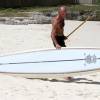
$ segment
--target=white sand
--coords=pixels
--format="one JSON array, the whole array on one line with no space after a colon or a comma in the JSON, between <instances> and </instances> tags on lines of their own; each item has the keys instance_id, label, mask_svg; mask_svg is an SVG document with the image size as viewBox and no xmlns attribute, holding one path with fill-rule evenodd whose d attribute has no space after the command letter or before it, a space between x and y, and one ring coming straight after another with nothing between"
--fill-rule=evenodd
<instances>
[{"instance_id":1,"label":"white sand","mask_svg":"<svg viewBox=\"0 0 100 100\"><path fill-rule=\"evenodd\" d=\"M100 73L98 72L95 73L87 75L75 76L75 81L68 83L70 82L54 82L38 80L31 80L19 77L14 77L0 74L0 100L77 100L75 99L82 100L100 100ZM51 25L0 25L0 55L5 55L14 53L19 52L32 51L33 49L54 48L52 44L52 42L50 36L51 29ZM88 22L85 24L70 37L69 40L66 41L67 46L70 47L91 47L100 48L100 22L94 22L90 21L92 22ZM76 21L66 21L65 32L66 36L69 33L82 22Z\"/></svg>"},{"instance_id":2,"label":"white sand","mask_svg":"<svg viewBox=\"0 0 100 100\"><path fill-rule=\"evenodd\" d=\"M90 21L91 22L87 22L74 33L73 33L69 39L68 43L66 40L66 44L71 47L85 47L90 48L88 47L93 48L100 48L100 37L99 39L100 35L100 22L96 22ZM78 23L83 23L78 21L74 22L76 21L70 21L72 22L68 21L68 28L66 25L65 29L66 27L66 32L70 33L71 29L72 30L80 24Z\"/></svg>"}]
</instances>

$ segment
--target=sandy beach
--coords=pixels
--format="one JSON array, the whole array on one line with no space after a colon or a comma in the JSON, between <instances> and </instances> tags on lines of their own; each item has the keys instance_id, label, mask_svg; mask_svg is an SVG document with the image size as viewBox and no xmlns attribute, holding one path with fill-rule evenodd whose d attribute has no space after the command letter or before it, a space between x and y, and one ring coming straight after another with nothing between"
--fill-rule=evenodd
<instances>
[{"instance_id":1,"label":"sandy beach","mask_svg":"<svg viewBox=\"0 0 100 100\"><path fill-rule=\"evenodd\" d=\"M95 73L83 75L79 75L75 76L73 81L71 82L55 81L55 82L43 80L36 79L32 80L30 79L26 79L22 77L16 77L8 75L0 74L0 100L68 100L77 100L75 99L84 100L99 100L100 98L100 72L95 72ZM39 24L19 25L6 25L0 24L0 56L5 55L19 53L36 50L39 49L54 48L50 37L51 29L51 24ZM94 21L87 21L84 25L73 34L70 36L66 42L67 48L77 48L75 47L82 48L100 48L100 22ZM83 22L79 21L72 21L68 20L67 22L66 20L65 31L65 35L68 35L73 30L81 23Z\"/></svg>"}]
</instances>

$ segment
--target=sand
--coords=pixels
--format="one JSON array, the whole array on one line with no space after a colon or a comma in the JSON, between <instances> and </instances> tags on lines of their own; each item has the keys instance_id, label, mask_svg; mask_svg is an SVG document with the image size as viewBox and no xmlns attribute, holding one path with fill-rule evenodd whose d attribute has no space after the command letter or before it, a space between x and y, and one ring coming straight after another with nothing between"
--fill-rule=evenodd
<instances>
[{"instance_id":1,"label":"sand","mask_svg":"<svg viewBox=\"0 0 100 100\"><path fill-rule=\"evenodd\" d=\"M94 73L85 75L81 75L75 76L73 81L71 82L56 81L54 82L50 81L46 81L35 79L36 80L26 79L21 77L17 77L1 74L0 75L0 100L68 100L77 100L75 99L84 100L99 100L100 98L100 72L96 72ZM52 42L50 36L51 28L51 24L39 25L35 24L25 25L5 25L1 24L0 27L0 56L4 55L13 54L17 53L30 51L38 49L53 48ZM69 38L66 42L67 48L72 47L77 48L75 47L84 48L100 48L100 38L99 40L100 34L100 22L92 21L88 21L90 22L85 23L82 27L69 37ZM65 35L67 35L81 23L83 22L78 21L73 21L67 20L69 21L66 21L65 31Z\"/></svg>"}]
</instances>

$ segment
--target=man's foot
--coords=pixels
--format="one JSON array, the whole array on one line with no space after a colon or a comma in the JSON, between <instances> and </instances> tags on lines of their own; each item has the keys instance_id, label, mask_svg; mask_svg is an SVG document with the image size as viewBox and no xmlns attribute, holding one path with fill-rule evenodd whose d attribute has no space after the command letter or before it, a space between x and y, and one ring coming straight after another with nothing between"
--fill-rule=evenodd
<instances>
[{"instance_id":1,"label":"man's foot","mask_svg":"<svg viewBox=\"0 0 100 100\"><path fill-rule=\"evenodd\" d=\"M73 77L67 76L69 77L65 77L63 78L67 81L73 81L75 79Z\"/></svg>"}]
</instances>

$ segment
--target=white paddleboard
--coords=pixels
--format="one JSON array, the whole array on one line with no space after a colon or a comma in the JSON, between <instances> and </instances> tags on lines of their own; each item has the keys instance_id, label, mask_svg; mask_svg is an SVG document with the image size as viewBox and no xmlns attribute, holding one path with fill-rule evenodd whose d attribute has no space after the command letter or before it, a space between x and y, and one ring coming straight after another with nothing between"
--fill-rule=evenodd
<instances>
[{"instance_id":1,"label":"white paddleboard","mask_svg":"<svg viewBox=\"0 0 100 100\"><path fill-rule=\"evenodd\" d=\"M68 48L64 48L60 50L52 49L44 50L40 50L31 52L27 52L25 53L12 55L4 56L0 57L0 72L3 73L21 74L54 74L63 74L75 72L86 71L100 69L100 49L82 49Z\"/></svg>"}]
</instances>

